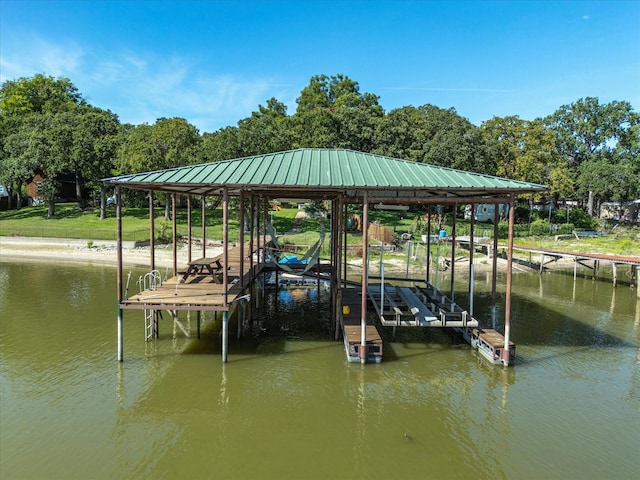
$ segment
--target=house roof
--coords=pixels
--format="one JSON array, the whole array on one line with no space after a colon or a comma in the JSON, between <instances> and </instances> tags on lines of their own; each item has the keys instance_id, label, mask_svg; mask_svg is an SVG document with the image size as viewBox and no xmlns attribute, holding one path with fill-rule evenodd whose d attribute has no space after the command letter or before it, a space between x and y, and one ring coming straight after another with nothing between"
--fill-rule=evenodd
<instances>
[{"instance_id":1,"label":"house roof","mask_svg":"<svg viewBox=\"0 0 640 480\"><path fill-rule=\"evenodd\" d=\"M200 195L217 195L226 187L231 195L238 194L242 190L266 195L275 198L328 198L341 194L353 199L361 198L365 191L371 196L392 201L424 201L434 197L442 198L483 197L490 198L504 196L511 193L528 193L546 190L546 186L448 168L344 149L325 149L306 148L197 165L191 165L164 170L125 175L104 179L105 183L131 188Z\"/></svg>"}]
</instances>

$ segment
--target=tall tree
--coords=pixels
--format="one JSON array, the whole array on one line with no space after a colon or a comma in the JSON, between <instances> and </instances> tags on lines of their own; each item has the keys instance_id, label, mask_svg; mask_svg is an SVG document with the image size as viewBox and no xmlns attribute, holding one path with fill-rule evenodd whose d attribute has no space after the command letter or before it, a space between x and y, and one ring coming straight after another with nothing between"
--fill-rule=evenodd
<instances>
[{"instance_id":1,"label":"tall tree","mask_svg":"<svg viewBox=\"0 0 640 480\"><path fill-rule=\"evenodd\" d=\"M428 104L419 107L407 106L390 111L379 124L377 153L383 154L420 162L489 174L495 174L495 162L488 144L478 128L462 117L453 108L444 109Z\"/></svg>"},{"instance_id":2,"label":"tall tree","mask_svg":"<svg viewBox=\"0 0 640 480\"><path fill-rule=\"evenodd\" d=\"M495 117L481 124L481 131L491 141L495 142L495 157L497 161L496 175L521 181L548 184L558 181L562 183L551 187L555 194L565 190L565 178L560 170L553 175L555 169L562 169L561 158L556 149L554 133L539 120L530 121L521 119L517 116L510 116L506 117Z\"/></svg>"},{"instance_id":3,"label":"tall tree","mask_svg":"<svg viewBox=\"0 0 640 480\"><path fill-rule=\"evenodd\" d=\"M11 192L15 191L18 195L17 209L21 206L20 193L22 187L31 177L35 167L44 171L55 170L49 163L52 158L41 155L44 151L45 133L36 141L37 128L53 128L53 116L68 112L86 103L70 80L66 78L55 79L38 73L35 77L5 81L0 89L0 151L0 179ZM31 149L39 151L38 155L28 158L25 153ZM36 157L40 165L34 165Z\"/></svg>"},{"instance_id":4,"label":"tall tree","mask_svg":"<svg viewBox=\"0 0 640 480\"><path fill-rule=\"evenodd\" d=\"M131 129L124 139L117 152L118 165L121 171L131 173L154 170L166 169L191 164L197 160L198 147L200 142L200 137L197 128L182 118L159 118L154 125L142 124ZM165 219L169 220L169 196L167 195L165 205Z\"/></svg>"},{"instance_id":5,"label":"tall tree","mask_svg":"<svg viewBox=\"0 0 640 480\"><path fill-rule=\"evenodd\" d=\"M300 97L297 98L297 114L320 108L351 108L362 107L373 108L382 112L382 108L378 105L379 96L369 93L360 93L358 83L352 80L347 76L341 74L329 76L323 74L314 76L310 79L310 83L301 92Z\"/></svg>"},{"instance_id":6,"label":"tall tree","mask_svg":"<svg viewBox=\"0 0 640 480\"><path fill-rule=\"evenodd\" d=\"M100 190L100 219L104 218L106 213L105 192L101 179L110 175L115 167L115 157L120 136L119 134L120 128L117 116L110 111L88 106L78 107L74 120L73 141L69 161L69 169L75 173L76 181L76 195L79 206L83 208L87 204L86 190Z\"/></svg>"},{"instance_id":7,"label":"tall tree","mask_svg":"<svg viewBox=\"0 0 640 480\"><path fill-rule=\"evenodd\" d=\"M43 196L48 204L48 217L53 217L55 213L55 199L57 195L59 184L55 178L62 170L64 163L64 154L70 142L65 123L66 114L41 113L28 115L20 122L19 126L5 141L4 149L8 155L2 162L12 176L11 180L20 186L32 178L37 170L43 173Z\"/></svg>"},{"instance_id":8,"label":"tall tree","mask_svg":"<svg viewBox=\"0 0 640 480\"><path fill-rule=\"evenodd\" d=\"M238 156L247 156L291 149L291 137L287 122L286 106L273 97L267 101L267 106L259 105L259 110L255 112L249 117L239 121L237 136Z\"/></svg>"},{"instance_id":9,"label":"tall tree","mask_svg":"<svg viewBox=\"0 0 640 480\"><path fill-rule=\"evenodd\" d=\"M117 153L118 165L122 172L133 173L152 170L157 170L192 164L195 159L195 154L200 141L198 129L182 118L159 118L154 125L143 124L135 126L128 132L119 148Z\"/></svg>"},{"instance_id":10,"label":"tall tree","mask_svg":"<svg viewBox=\"0 0 640 480\"><path fill-rule=\"evenodd\" d=\"M598 165L599 170L606 166L608 162L602 163L606 157L610 162L608 168L617 168L617 164L620 159L618 154L617 147L619 142L624 142L629 133L629 129L639 122L638 114L634 112L629 102L623 101L615 101L605 104L600 104L598 99L593 97L586 97L568 105L563 105L553 114L545 118L544 122L556 133L556 147L575 175L588 175L579 181L583 189L587 189L587 209L589 214L593 216L594 206L594 193L597 189L597 185L590 186L589 178L593 180L597 177L588 173L593 168L578 168L587 161L594 161L593 166Z\"/></svg>"},{"instance_id":11,"label":"tall tree","mask_svg":"<svg viewBox=\"0 0 640 480\"><path fill-rule=\"evenodd\" d=\"M235 158L242 156L239 145L238 134L238 127L229 126L212 133L204 133L196 153L196 156L199 163L206 163Z\"/></svg>"},{"instance_id":12,"label":"tall tree","mask_svg":"<svg viewBox=\"0 0 640 480\"><path fill-rule=\"evenodd\" d=\"M85 104L84 100L76 88L68 78L61 78L57 79L37 73L34 77L7 81L3 83L0 92L0 114L10 117L18 118L31 113L56 113L67 109L71 106Z\"/></svg>"},{"instance_id":13,"label":"tall tree","mask_svg":"<svg viewBox=\"0 0 640 480\"><path fill-rule=\"evenodd\" d=\"M332 76L322 75L313 76L298 98L296 113L289 122L293 137L293 146L297 147L352 148L364 151L371 151L375 146L377 123L384 114L382 107L378 104L379 96L369 93L361 93L357 82L341 74Z\"/></svg>"}]
</instances>

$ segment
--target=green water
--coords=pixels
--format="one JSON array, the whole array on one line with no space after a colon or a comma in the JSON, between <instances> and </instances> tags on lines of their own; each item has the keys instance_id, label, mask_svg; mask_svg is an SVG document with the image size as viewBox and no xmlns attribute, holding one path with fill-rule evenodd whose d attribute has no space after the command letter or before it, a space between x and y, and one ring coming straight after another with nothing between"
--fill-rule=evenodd
<instances>
[{"instance_id":1,"label":"green water","mask_svg":"<svg viewBox=\"0 0 640 480\"><path fill-rule=\"evenodd\" d=\"M165 318L161 321L160 340L145 343L142 313L125 311L125 362L116 362L115 268L14 262L0 260L0 479L133 479L141 478L386 479L390 478L635 479L640 469L640 307L634 289L579 278L575 285L571 276L520 274L514 275L512 338L517 344L518 361L514 367L492 366L460 340L437 331L398 331L395 338L385 331L385 360L378 365L347 364L342 344L329 339L330 326L323 320L326 307L307 291L298 292L300 303L294 306L265 299L273 314L242 341L232 340L228 364L221 363L217 320L206 318L202 340L188 339ZM477 281L476 313L488 323L488 279L481 275ZM195 318L182 317L185 327L195 333ZM462 303L466 283L455 296Z\"/></svg>"}]
</instances>

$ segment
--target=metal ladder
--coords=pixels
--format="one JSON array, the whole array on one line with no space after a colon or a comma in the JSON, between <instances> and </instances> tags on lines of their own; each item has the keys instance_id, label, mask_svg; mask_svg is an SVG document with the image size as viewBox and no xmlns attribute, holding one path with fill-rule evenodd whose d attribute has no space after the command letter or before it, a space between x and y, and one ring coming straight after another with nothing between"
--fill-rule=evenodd
<instances>
[{"instance_id":1,"label":"metal ladder","mask_svg":"<svg viewBox=\"0 0 640 480\"><path fill-rule=\"evenodd\" d=\"M145 323L145 341L149 342L149 339L153 338L158 336L158 330L156 310L148 309L144 309Z\"/></svg>"},{"instance_id":2,"label":"metal ladder","mask_svg":"<svg viewBox=\"0 0 640 480\"><path fill-rule=\"evenodd\" d=\"M158 337L158 314L156 309L144 309L145 327L145 341L149 341L150 338ZM158 270L153 270L143 276L141 290L143 291L148 289L152 291L156 290L158 286L161 286L162 282L162 276Z\"/></svg>"}]
</instances>

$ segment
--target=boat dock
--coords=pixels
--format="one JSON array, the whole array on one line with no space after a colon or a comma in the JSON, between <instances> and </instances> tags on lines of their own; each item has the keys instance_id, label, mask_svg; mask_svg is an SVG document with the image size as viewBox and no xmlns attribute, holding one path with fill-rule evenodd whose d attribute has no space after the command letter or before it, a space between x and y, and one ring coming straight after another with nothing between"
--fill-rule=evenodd
<instances>
[{"instance_id":1,"label":"boat dock","mask_svg":"<svg viewBox=\"0 0 640 480\"><path fill-rule=\"evenodd\" d=\"M423 285L369 288L369 247L379 241L384 245L393 243L378 237L380 226L368 219L372 208L403 209L415 204L428 209L427 229L431 230L432 207L456 210L459 205L469 203L509 204L508 255L504 317L506 345L510 335L511 264L516 200L519 195L545 191L546 186L461 171L344 149L323 149L303 148L202 164L181 166L159 171L124 174L104 179L105 187L114 189L117 236L117 359L124 360L124 311L144 310L147 339L156 336L159 311L168 311L177 324L179 311L202 312L221 312L222 361L228 362L229 319L240 304L238 329L260 318L260 297L265 295L266 275L275 272L274 288L281 288L277 276L282 274L315 275L320 289L321 281L328 282L332 300L330 320L338 333L342 329L347 357L378 362L382 355L382 342L376 327L376 315L369 315L369 306L378 296L377 314L382 328L393 326L472 328L477 324L473 316L429 286L429 268ZM141 278L139 292L129 294L130 278L123 273L122 188L148 192L150 261L149 272ZM283 250L278 247L275 236L276 228L289 229L290 225L282 219L275 226L272 209L274 201L321 206L318 217L319 239L296 264L279 265L278 256ZM171 198L173 269L169 278L163 278L155 268L154 243L158 233L155 224L155 191ZM214 257L207 254L207 215L219 207L220 217L222 254ZM348 285L348 254L361 256L362 266L359 285ZM194 214L199 208L202 254L192 261L191 252ZM189 247L187 264L179 269L176 246L184 239ZM186 209L186 238L178 234L178 204ZM348 233L355 225L360 236L356 250ZM455 214L452 226L452 245L456 245ZM469 241L473 253L474 236L472 232ZM496 283L495 261L492 292ZM455 265L451 264L452 287ZM325 230L330 238L324 245Z\"/></svg>"},{"instance_id":2,"label":"boat dock","mask_svg":"<svg viewBox=\"0 0 640 480\"><path fill-rule=\"evenodd\" d=\"M591 270L593 274L594 280L598 278L600 266L602 262L610 264L612 271L612 278L613 286L616 287L618 283L618 267L624 265L629 265L629 271L630 285L638 287L638 296L640 299L640 282L638 281L640 274L640 257L593 253L579 253L556 250L514 246L512 250L525 252L531 255L539 255L538 269L541 274L544 270L545 266L563 259L569 259L573 261L574 279L577 277L577 267L580 265Z\"/></svg>"},{"instance_id":3,"label":"boat dock","mask_svg":"<svg viewBox=\"0 0 640 480\"><path fill-rule=\"evenodd\" d=\"M252 251L248 243L228 250L227 254L195 259L170 278L162 279L159 272L153 271L141 278L139 292L123 299L121 309L144 310L146 340L159 337L159 312L166 311L174 323L187 337L191 336L179 319L178 311L197 311L198 339L200 335L200 312L222 312L226 315L232 315L240 300L249 300L251 287L260 275L276 276L294 276L291 269L300 271L300 280L294 282L289 279L285 283L264 281L265 286L279 288L320 285L320 281L328 282L332 270L328 263L315 265L312 269L305 270L303 265L290 265L284 271L274 262L258 261L269 257L265 253L270 244L264 241L261 247ZM476 318L433 285L423 282L414 281L412 286L395 285L390 283L367 285L367 304L373 307L377 322L367 321L365 332L366 353L362 351L362 290L359 284L349 284L338 290L340 310L336 324L336 336L342 335L348 362L362 362L361 354L371 363L380 363L383 357L383 341L378 329L387 327L452 328L461 333L467 341L493 363L501 363L500 349L504 347L505 339L498 331L480 328ZM510 341L510 363L515 358L515 345Z\"/></svg>"}]
</instances>

